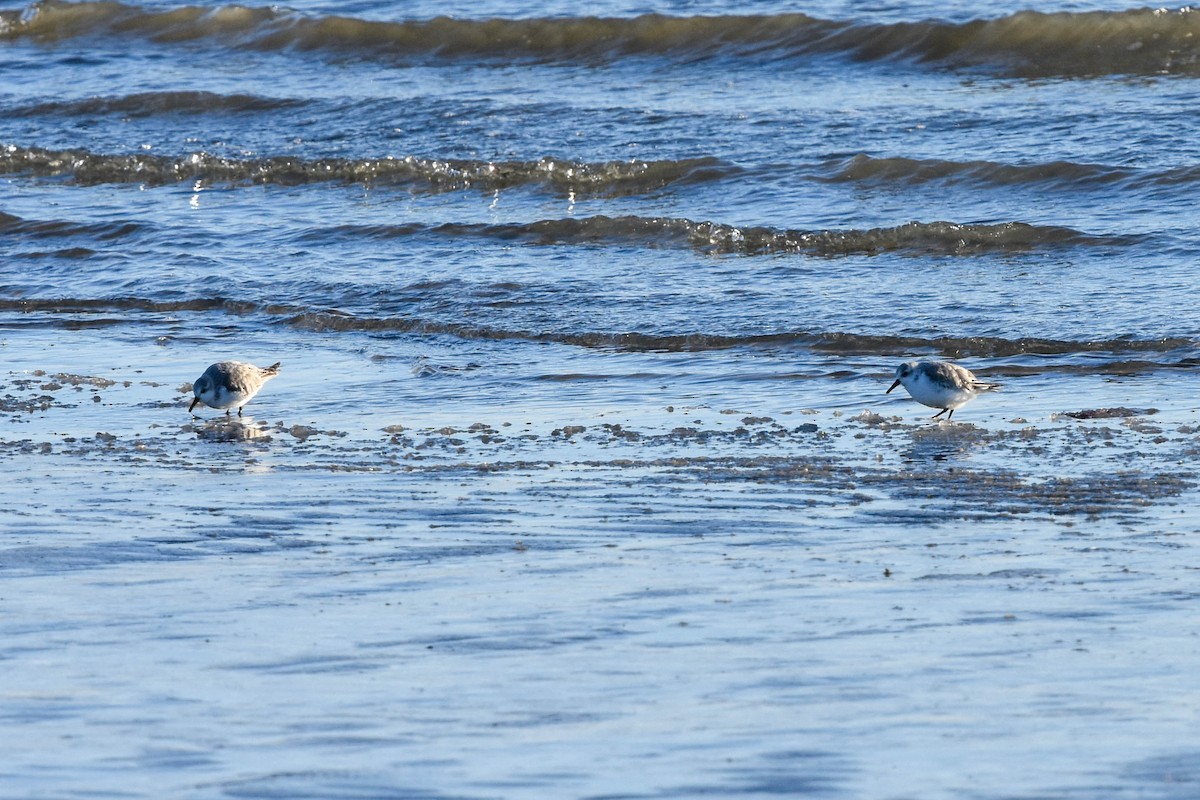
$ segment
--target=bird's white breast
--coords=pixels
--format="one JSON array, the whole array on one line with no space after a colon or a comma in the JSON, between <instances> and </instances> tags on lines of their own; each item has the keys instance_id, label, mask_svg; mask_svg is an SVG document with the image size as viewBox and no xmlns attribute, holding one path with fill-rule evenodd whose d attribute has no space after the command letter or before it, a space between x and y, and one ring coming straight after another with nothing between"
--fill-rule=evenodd
<instances>
[{"instance_id":1,"label":"bird's white breast","mask_svg":"<svg viewBox=\"0 0 1200 800\"><path fill-rule=\"evenodd\" d=\"M207 389L201 393L201 400L208 406L219 409L241 404L251 397L252 393L232 391L223 384L218 384Z\"/></svg>"},{"instance_id":2,"label":"bird's white breast","mask_svg":"<svg viewBox=\"0 0 1200 800\"><path fill-rule=\"evenodd\" d=\"M905 387L913 399L925 405L936 408L957 408L969 401L973 396L972 391L937 380L924 373L920 373L912 377Z\"/></svg>"}]
</instances>

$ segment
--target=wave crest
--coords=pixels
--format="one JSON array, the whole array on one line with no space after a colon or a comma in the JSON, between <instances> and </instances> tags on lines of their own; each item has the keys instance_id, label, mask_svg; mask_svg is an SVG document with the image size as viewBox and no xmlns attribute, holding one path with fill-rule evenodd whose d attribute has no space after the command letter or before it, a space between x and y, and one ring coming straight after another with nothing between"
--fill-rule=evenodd
<instances>
[{"instance_id":1,"label":"wave crest","mask_svg":"<svg viewBox=\"0 0 1200 800\"><path fill-rule=\"evenodd\" d=\"M562 194L616 196L639 194L677 183L686 184L720 180L738 172L738 168L711 157L678 160L646 161L633 160L589 163L546 158L535 161L491 161L406 157L366 159L272 157L255 159L231 158L200 152L178 157L145 154L109 155L80 150L59 151L10 145L0 148L0 174L65 177L85 185L104 183L135 183L153 186L196 181L209 184L267 184L296 185L320 182L361 183L371 185L398 184L434 192L473 189L492 191L531 185L545 187Z\"/></svg>"},{"instance_id":2,"label":"wave crest","mask_svg":"<svg viewBox=\"0 0 1200 800\"><path fill-rule=\"evenodd\" d=\"M539 220L527 223L408 223L397 225L351 225L328 228L311 228L296 235L298 239L324 243L337 238L364 239L402 239L419 235L455 239L488 239L503 243L520 242L536 246L577 245L632 246L650 248L690 248L704 253L752 256L788 253L828 257L875 254L892 251L970 256L987 252L1014 252L1046 247L1130 245L1140 240L1132 236L1095 236L1064 227L1032 225L1020 222L995 223L911 222L902 225L861 230L782 230L765 227L738 227L721 223L680 218L599 215L590 217ZM116 222L88 225L59 220L29 220L0 212L0 232L37 237L63 237L90 235L104 239L119 238L147 231L143 223Z\"/></svg>"},{"instance_id":3,"label":"wave crest","mask_svg":"<svg viewBox=\"0 0 1200 800\"><path fill-rule=\"evenodd\" d=\"M1020 251L1041 247L1130 244L1132 237L1093 236L1066 227L1033 225L1019 222L969 224L949 222L911 222L896 226L857 230L782 230L765 227L738 227L717 222L670 218L630 216L617 217L595 216L508 224L449 223L440 225L353 226L337 229L339 235L399 238L417 235L493 238L505 241L523 241L533 245L578 244L631 244L647 247L685 247L713 254L759 255L793 253L832 257L898 251L961 255L998 251ZM324 230L311 234L321 239L330 234Z\"/></svg>"},{"instance_id":4,"label":"wave crest","mask_svg":"<svg viewBox=\"0 0 1200 800\"><path fill-rule=\"evenodd\" d=\"M1129 188L1186 185L1200 182L1200 167L1192 165L1156 170L1062 161L1015 164L979 160L963 162L895 156L877 157L862 153L815 163L749 168L716 157L585 162L547 156L530 162L391 156L371 158L228 157L201 151L179 156L161 156L143 152L126 155L96 153L81 149L59 150L0 144L0 174L66 178L82 185L105 183L136 183L154 187L182 182L232 186L266 184L357 183L369 186L399 185L416 192L479 191L490 192L532 186L566 197L618 197L644 194L673 186L680 187L765 176L777 180L876 183L904 187L933 182L1003 185L1043 185L1067 188L1120 184ZM202 107L235 113L277 108L300 103L241 95L227 96L185 92L81 100L9 109L14 116L113 113L131 114L200 113Z\"/></svg>"},{"instance_id":5,"label":"wave crest","mask_svg":"<svg viewBox=\"0 0 1200 800\"><path fill-rule=\"evenodd\" d=\"M30 38L47 41L88 36L141 37L163 44L215 39L220 45L270 50L333 50L365 57L506 60L521 58L548 61L612 60L630 56L661 56L677 58L733 57L759 59L797 58L833 53L861 60L901 59L952 68L977 67L1033 77L1200 72L1200 16L1188 8L1049 13L1024 11L998 18L954 23L933 20L887 24L817 19L804 14L697 16L644 15L628 18L457 19L445 17L419 21L383 22L340 16L308 16L275 7L183 7L164 10L112 2L65 2L46 0L23 11L0 12L0 38Z\"/></svg>"},{"instance_id":6,"label":"wave crest","mask_svg":"<svg viewBox=\"0 0 1200 800\"><path fill-rule=\"evenodd\" d=\"M732 335L691 332L674 334L590 331L538 331L490 327L415 316L363 316L287 303L259 302L214 296L175 300L155 300L141 297L24 299L0 297L0 312L50 316L44 324L86 327L88 317L94 317L100 325L137 321L135 314L143 314L156 325L160 316L184 313L215 313L239 316L259 315L276 324L325 333L396 333L451 336L462 339L546 342L588 348L608 348L637 351L689 352L738 348L799 348L839 355L903 357L916 353L949 357L1001 358L1028 355L1068 356L1074 354L1138 355L1162 361L1121 362L1145 367L1166 366L1194 369L1196 340L1181 337L1153 339L1065 340L1036 337L932 337L877 335L834 331L788 330L762 334ZM1112 371L1113 364L1101 360L1092 365L1049 364L1049 369ZM1041 371L1041 366L1009 366L1006 371L1014 373Z\"/></svg>"}]
</instances>

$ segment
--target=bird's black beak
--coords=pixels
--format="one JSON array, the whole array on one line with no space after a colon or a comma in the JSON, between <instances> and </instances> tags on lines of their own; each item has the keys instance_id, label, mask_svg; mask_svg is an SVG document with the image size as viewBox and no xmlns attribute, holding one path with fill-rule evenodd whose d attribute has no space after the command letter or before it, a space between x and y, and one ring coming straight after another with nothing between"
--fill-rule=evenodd
<instances>
[{"instance_id":1,"label":"bird's black beak","mask_svg":"<svg viewBox=\"0 0 1200 800\"><path fill-rule=\"evenodd\" d=\"M201 400L197 397L195 398L194 398L188 409L189 413L191 413L197 403Z\"/></svg>"},{"instance_id":2,"label":"bird's black beak","mask_svg":"<svg viewBox=\"0 0 1200 800\"><path fill-rule=\"evenodd\" d=\"M898 386L901 385L901 381L897 379L890 387L885 393L886 394L890 393L893 390Z\"/></svg>"}]
</instances>

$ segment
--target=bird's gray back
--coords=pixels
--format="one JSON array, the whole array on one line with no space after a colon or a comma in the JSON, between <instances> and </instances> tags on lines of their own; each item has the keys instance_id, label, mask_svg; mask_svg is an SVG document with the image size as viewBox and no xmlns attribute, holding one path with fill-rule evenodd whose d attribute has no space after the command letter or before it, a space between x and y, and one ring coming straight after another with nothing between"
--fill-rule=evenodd
<instances>
[{"instance_id":1,"label":"bird's gray back","mask_svg":"<svg viewBox=\"0 0 1200 800\"><path fill-rule=\"evenodd\" d=\"M212 386L224 386L233 393L244 393L252 391L262 384L259 368L252 365L231 361L225 361L213 364L206 370L205 374L212 382Z\"/></svg>"},{"instance_id":2,"label":"bird's gray back","mask_svg":"<svg viewBox=\"0 0 1200 800\"><path fill-rule=\"evenodd\" d=\"M933 361L924 361L917 366L926 376L936 382L951 385L958 389L969 390L978 382L974 375L965 368L949 362Z\"/></svg>"}]
</instances>

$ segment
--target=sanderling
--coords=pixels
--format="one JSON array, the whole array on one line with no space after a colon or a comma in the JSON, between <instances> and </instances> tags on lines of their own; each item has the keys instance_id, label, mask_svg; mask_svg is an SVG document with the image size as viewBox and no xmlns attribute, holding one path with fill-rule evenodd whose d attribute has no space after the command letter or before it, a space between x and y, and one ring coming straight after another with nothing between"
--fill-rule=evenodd
<instances>
[{"instance_id":1,"label":"sanderling","mask_svg":"<svg viewBox=\"0 0 1200 800\"><path fill-rule=\"evenodd\" d=\"M890 392L898 386L903 385L913 399L922 404L942 410L932 418L936 419L948 411L946 419L951 419L954 411L982 392L998 388L999 384L980 381L967 369L949 362L929 361L903 363L896 369L894 382L885 394Z\"/></svg>"},{"instance_id":2,"label":"sanderling","mask_svg":"<svg viewBox=\"0 0 1200 800\"><path fill-rule=\"evenodd\" d=\"M223 361L212 364L193 385L194 399L189 407L189 413L201 402L212 408L228 410L234 406L238 406L238 415L242 417L242 406L252 399L267 381L277 375L280 367L280 361L264 369L251 364L234 361Z\"/></svg>"}]
</instances>

